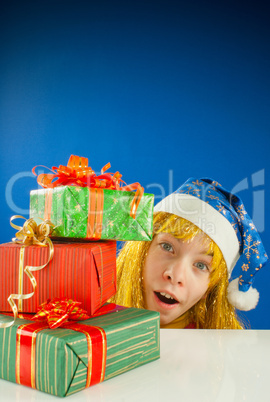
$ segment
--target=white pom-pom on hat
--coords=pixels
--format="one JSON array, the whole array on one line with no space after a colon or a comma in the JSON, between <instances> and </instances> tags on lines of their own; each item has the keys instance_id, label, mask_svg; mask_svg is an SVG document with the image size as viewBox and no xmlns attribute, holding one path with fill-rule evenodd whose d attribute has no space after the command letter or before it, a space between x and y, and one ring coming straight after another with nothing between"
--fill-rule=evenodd
<instances>
[{"instance_id":1,"label":"white pom-pom on hat","mask_svg":"<svg viewBox=\"0 0 270 402\"><path fill-rule=\"evenodd\" d=\"M247 292L240 291L238 285L239 280L236 278L229 283L227 296L230 303L235 307L240 310L244 311L248 311L255 308L257 306L259 298L259 293L256 289L251 286L250 287Z\"/></svg>"}]
</instances>

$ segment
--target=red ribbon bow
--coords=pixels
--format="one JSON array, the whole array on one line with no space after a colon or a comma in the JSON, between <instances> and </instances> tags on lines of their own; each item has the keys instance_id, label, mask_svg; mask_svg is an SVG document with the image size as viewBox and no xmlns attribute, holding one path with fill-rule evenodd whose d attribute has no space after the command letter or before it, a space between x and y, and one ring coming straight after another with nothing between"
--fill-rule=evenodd
<instances>
[{"instance_id":1,"label":"red ribbon bow","mask_svg":"<svg viewBox=\"0 0 270 402\"><path fill-rule=\"evenodd\" d=\"M119 189L122 175L118 172L113 174L109 173L103 174L111 167L110 163L106 164L101 170L101 175L97 176L92 168L88 166L88 158L71 155L67 166L61 165L58 168L54 166L50 169L44 166L43 167L52 171L54 173L46 173L38 175L35 173L36 165L31 171L37 176L37 180L40 185L45 188L53 188L62 185L77 185L83 187L105 188L110 189Z\"/></svg>"},{"instance_id":2,"label":"red ribbon bow","mask_svg":"<svg viewBox=\"0 0 270 402\"><path fill-rule=\"evenodd\" d=\"M136 190L136 192L131 206L130 215L135 219L137 209L145 189L138 182L123 186L122 183L127 184L121 179L122 175L118 172L114 173L104 173L111 167L110 163L107 163L101 170L101 175L96 175L92 168L88 166L88 158L71 155L68 162L67 166L60 165L58 168L54 166L50 169L45 166L39 165L49 170L53 173L45 173L38 175L35 173L36 166L32 169L32 173L37 176L37 181L43 188L54 188L63 185L76 185L82 187L87 187L107 189L127 191L131 191Z\"/></svg>"},{"instance_id":3,"label":"red ribbon bow","mask_svg":"<svg viewBox=\"0 0 270 402\"><path fill-rule=\"evenodd\" d=\"M72 299L64 298L55 298L51 300L49 299L44 303L39 306L37 314L31 319L36 321L41 322L47 321L50 328L52 329L57 328L63 325L66 321L70 320L75 321L80 320L84 320L90 318L90 316L88 316L86 311L79 307L81 304L81 302L73 301Z\"/></svg>"}]
</instances>

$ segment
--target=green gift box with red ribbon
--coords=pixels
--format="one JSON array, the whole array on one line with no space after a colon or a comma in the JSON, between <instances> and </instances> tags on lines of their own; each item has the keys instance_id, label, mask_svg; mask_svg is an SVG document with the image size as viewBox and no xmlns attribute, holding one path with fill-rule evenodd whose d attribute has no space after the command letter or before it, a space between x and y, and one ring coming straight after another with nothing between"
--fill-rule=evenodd
<instances>
[{"instance_id":1,"label":"green gift box with red ribbon","mask_svg":"<svg viewBox=\"0 0 270 402\"><path fill-rule=\"evenodd\" d=\"M42 174L38 176L38 182L44 189L30 191L30 216L38 222L39 218L50 220L55 227L52 236L57 237L80 238L95 240L141 240L148 241L152 239L154 195L145 193L139 182L121 187L121 176L118 171L113 175L104 171L108 169L109 164L102 169L102 174L97 176L88 165L88 159L76 157L72 155L67 166L53 167L53 174Z\"/></svg>"},{"instance_id":2,"label":"green gift box with red ribbon","mask_svg":"<svg viewBox=\"0 0 270 402\"><path fill-rule=\"evenodd\" d=\"M152 239L153 203L154 198L152 194L144 194L138 207L135 219L130 216L130 207L135 195L132 192L103 189L94 189L86 187L70 186L62 186L52 189L31 190L30 194L30 217L35 219L38 224L40 218L49 219L55 227L52 234L53 237L81 238L96 240L143 240L148 241Z\"/></svg>"},{"instance_id":3,"label":"green gift box with red ribbon","mask_svg":"<svg viewBox=\"0 0 270 402\"><path fill-rule=\"evenodd\" d=\"M18 318L13 326L0 330L0 377L6 380L31 387L61 397L67 396L100 382L106 380L159 358L160 354L159 341L159 313L141 309L114 306L113 310L107 314L98 316L82 321L65 323L63 328L51 329L45 322L38 322ZM0 314L0 320L7 323L13 318Z\"/></svg>"}]
</instances>

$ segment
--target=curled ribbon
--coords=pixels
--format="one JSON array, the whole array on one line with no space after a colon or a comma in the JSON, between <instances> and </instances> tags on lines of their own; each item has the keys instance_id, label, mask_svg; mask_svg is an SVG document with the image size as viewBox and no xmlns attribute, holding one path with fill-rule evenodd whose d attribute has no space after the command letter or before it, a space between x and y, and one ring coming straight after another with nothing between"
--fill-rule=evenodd
<instances>
[{"instance_id":1,"label":"curled ribbon","mask_svg":"<svg viewBox=\"0 0 270 402\"><path fill-rule=\"evenodd\" d=\"M18 231L12 241L25 247L31 245L38 245L44 247L49 246L49 257L48 261L44 264L40 266L25 266L24 271L30 280L33 288L33 292L26 294L11 294L7 299L13 311L14 319L12 322L5 324L0 322L0 328L4 328L9 327L13 325L18 316L18 311L17 306L14 300L23 300L31 298L34 294L37 286L37 283L32 271L36 271L41 270L47 266L52 259L54 252L54 248L51 239L47 236L52 232L53 226L50 221L44 221L39 225L37 225L33 218L27 220L23 216L15 215L10 218L10 223L13 228L18 229ZM18 218L24 219L26 221L23 226L18 226L11 222Z\"/></svg>"},{"instance_id":2,"label":"curled ribbon","mask_svg":"<svg viewBox=\"0 0 270 402\"><path fill-rule=\"evenodd\" d=\"M54 188L63 185L75 185L83 187L87 187L127 191L136 191L130 210L130 216L135 219L139 204L144 192L144 188L138 182L123 186L123 183L127 184L121 179L122 175L118 172L114 173L104 173L112 166L108 162L101 170L101 175L96 175L93 169L88 166L88 158L71 155L68 162L67 166L60 165L58 168L54 166L50 169L42 165L38 165L50 170L53 173L45 173L37 175L35 171L38 166L36 166L32 169L32 173L37 176L37 180L38 184L45 188Z\"/></svg>"},{"instance_id":3,"label":"curled ribbon","mask_svg":"<svg viewBox=\"0 0 270 402\"><path fill-rule=\"evenodd\" d=\"M55 298L51 300L49 299L44 303L39 306L37 314L31 319L40 322L47 322L51 329L57 328L61 326L66 322L72 320L72 321L83 320L90 318L90 316L88 316L86 311L79 307L81 304L81 302L73 301L72 299L64 298Z\"/></svg>"}]
</instances>

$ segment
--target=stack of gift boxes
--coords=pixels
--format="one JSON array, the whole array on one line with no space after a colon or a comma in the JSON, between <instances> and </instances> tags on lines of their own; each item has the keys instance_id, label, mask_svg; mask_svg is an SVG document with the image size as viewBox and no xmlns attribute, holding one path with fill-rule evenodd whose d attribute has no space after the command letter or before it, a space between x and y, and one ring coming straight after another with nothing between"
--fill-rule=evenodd
<instances>
[{"instance_id":1,"label":"stack of gift boxes","mask_svg":"<svg viewBox=\"0 0 270 402\"><path fill-rule=\"evenodd\" d=\"M21 228L12 222L12 226L19 229L13 242L0 245L0 268L1 282L0 305L0 377L7 380L59 396L66 396L151 361L159 358L159 315L155 312L118 306L107 301L116 293L116 240L151 240L152 232L153 194L145 194L138 183L127 186L121 186L121 175L106 173L107 165L98 177L88 165L88 159L71 155L67 166L52 169L52 173L38 175L38 181L44 188L30 192L30 217Z\"/></svg>"}]
</instances>

